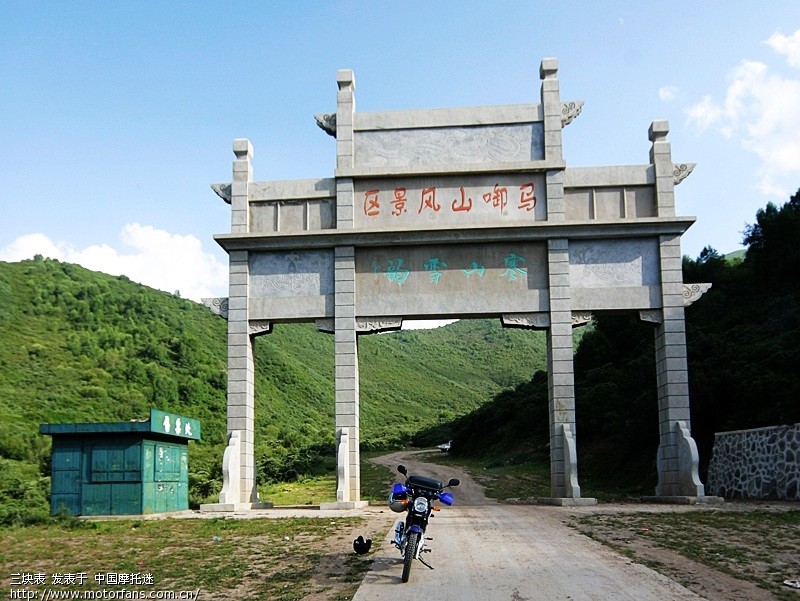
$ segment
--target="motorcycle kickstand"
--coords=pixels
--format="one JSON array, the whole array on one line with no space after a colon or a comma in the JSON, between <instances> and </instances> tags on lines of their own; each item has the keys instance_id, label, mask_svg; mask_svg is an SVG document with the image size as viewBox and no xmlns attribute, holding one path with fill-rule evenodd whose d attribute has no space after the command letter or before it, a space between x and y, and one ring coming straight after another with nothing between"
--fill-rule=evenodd
<instances>
[{"instance_id":1,"label":"motorcycle kickstand","mask_svg":"<svg viewBox=\"0 0 800 601\"><path fill-rule=\"evenodd\" d=\"M429 564L420 557L418 557L418 559L420 562L431 570L434 570L434 567Z\"/></svg>"}]
</instances>

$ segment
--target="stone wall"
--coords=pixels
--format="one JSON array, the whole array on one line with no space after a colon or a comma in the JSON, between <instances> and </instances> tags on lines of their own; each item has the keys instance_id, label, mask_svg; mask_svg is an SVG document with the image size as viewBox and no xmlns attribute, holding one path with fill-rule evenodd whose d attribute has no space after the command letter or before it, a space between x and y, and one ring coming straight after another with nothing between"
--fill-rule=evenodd
<instances>
[{"instance_id":1,"label":"stone wall","mask_svg":"<svg viewBox=\"0 0 800 601\"><path fill-rule=\"evenodd\" d=\"M727 498L758 499L800 500L800 422L799 424L717 433L715 439L712 458L709 466L707 491L711 494Z\"/></svg>"}]
</instances>

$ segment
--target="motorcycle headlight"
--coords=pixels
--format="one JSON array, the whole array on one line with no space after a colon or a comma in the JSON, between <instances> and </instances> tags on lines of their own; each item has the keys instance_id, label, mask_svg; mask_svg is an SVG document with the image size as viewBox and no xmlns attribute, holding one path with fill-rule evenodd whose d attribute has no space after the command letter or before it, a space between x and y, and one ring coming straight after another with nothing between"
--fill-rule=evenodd
<instances>
[{"instance_id":1,"label":"motorcycle headlight","mask_svg":"<svg viewBox=\"0 0 800 601\"><path fill-rule=\"evenodd\" d=\"M428 500L424 497L417 497L414 501L414 511L418 513L423 513L427 511L429 506Z\"/></svg>"}]
</instances>

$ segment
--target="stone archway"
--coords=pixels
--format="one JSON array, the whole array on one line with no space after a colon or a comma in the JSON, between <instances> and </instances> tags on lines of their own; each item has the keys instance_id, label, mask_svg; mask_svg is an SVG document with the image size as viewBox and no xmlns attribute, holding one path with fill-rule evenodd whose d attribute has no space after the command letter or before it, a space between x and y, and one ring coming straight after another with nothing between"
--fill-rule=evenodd
<instances>
[{"instance_id":1,"label":"stone archway","mask_svg":"<svg viewBox=\"0 0 800 601\"><path fill-rule=\"evenodd\" d=\"M212 187L231 207L231 233L214 236L230 255L229 299L209 300L210 307L226 305L228 322L228 486L215 509L246 508L257 502L253 445L254 415L253 336L269 331L274 322L312 321L334 335L337 460L339 467L337 507L360 504L358 335L399 328L404 318L499 317L505 326L547 329L552 503L563 504L593 503L581 496L577 473L572 328L598 310L637 310L658 328L656 343L660 432L658 498L704 496L697 472L697 450L691 437L684 317L688 288L682 283L680 237L695 219L675 216L674 188L695 166L672 162L667 122L653 121L648 132L652 145L648 164L567 169L562 152L562 129L580 113L583 102L561 102L556 59L544 59L540 66L541 90L539 104L360 113L355 110L355 79L351 70L338 71L337 113L316 116L319 126L336 138L336 169L334 177L310 180L254 182L251 143L243 139L234 140L233 182Z\"/></svg>"}]
</instances>

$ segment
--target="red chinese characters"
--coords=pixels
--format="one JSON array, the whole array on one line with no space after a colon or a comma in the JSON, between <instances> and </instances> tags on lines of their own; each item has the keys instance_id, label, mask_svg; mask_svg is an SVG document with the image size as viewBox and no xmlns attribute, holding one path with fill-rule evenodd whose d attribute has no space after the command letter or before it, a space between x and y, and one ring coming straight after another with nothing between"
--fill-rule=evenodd
<instances>
[{"instance_id":1,"label":"red chinese characters","mask_svg":"<svg viewBox=\"0 0 800 601\"><path fill-rule=\"evenodd\" d=\"M393 209L390 213L395 216L400 216L401 214L406 212L405 203L406 205L406 197L407 189L404 187L400 187L394 189L394 198L391 202Z\"/></svg>"},{"instance_id":2,"label":"red chinese characters","mask_svg":"<svg viewBox=\"0 0 800 601\"><path fill-rule=\"evenodd\" d=\"M364 205L364 212L367 217L375 217L380 214L379 189L373 189L365 192Z\"/></svg>"},{"instance_id":3,"label":"red chinese characters","mask_svg":"<svg viewBox=\"0 0 800 601\"><path fill-rule=\"evenodd\" d=\"M473 202L472 198L466 196L464 187L462 186L460 189L460 199L457 198L452 201L451 207L454 212L459 212L464 211L469 212L472 208Z\"/></svg>"},{"instance_id":4,"label":"red chinese characters","mask_svg":"<svg viewBox=\"0 0 800 601\"><path fill-rule=\"evenodd\" d=\"M537 199L534 193L535 186L533 182L529 182L519 186L520 192L520 198L518 208L523 209L529 212L535 208Z\"/></svg>"},{"instance_id":5,"label":"red chinese characters","mask_svg":"<svg viewBox=\"0 0 800 601\"><path fill-rule=\"evenodd\" d=\"M409 197L408 187L395 187L391 195L387 193L381 198L381 190L377 188L364 191L363 206L364 215L370 218L377 218L382 214L396 218L401 217L408 212L407 204L416 200ZM483 193L475 186L468 188L460 186L456 195L450 203L450 211L454 213L469 213L476 209L471 193L480 193L485 205L477 205L478 210L483 206L499 210L500 215L507 215L507 208L509 204L509 188L496 183L491 189ZM440 213L443 205L437 200L437 188L432 186L417 192L411 191L413 195L419 194L418 214L429 211ZM536 207L535 182L527 182L518 186L519 196L516 210L530 212ZM446 194L450 188L444 188Z\"/></svg>"},{"instance_id":6,"label":"red chinese characters","mask_svg":"<svg viewBox=\"0 0 800 601\"><path fill-rule=\"evenodd\" d=\"M507 204L507 188L498 186L500 185L495 183L493 190L484 194L483 197L484 202L488 204L491 203L494 208L499 208L502 214Z\"/></svg>"},{"instance_id":7,"label":"red chinese characters","mask_svg":"<svg viewBox=\"0 0 800 601\"><path fill-rule=\"evenodd\" d=\"M430 209L437 213L441 209L441 205L437 204L436 199L436 187L431 187L422 189L420 206L417 213L421 214L424 209Z\"/></svg>"}]
</instances>

